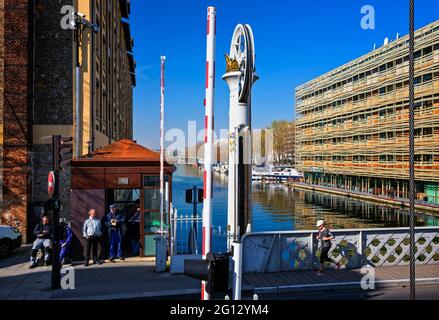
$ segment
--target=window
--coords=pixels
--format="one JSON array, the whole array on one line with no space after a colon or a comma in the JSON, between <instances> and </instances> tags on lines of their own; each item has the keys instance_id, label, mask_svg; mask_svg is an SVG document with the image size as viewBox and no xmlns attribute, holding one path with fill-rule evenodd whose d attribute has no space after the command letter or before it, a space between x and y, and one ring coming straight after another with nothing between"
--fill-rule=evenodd
<instances>
[{"instance_id":1,"label":"window","mask_svg":"<svg viewBox=\"0 0 439 320\"><path fill-rule=\"evenodd\" d=\"M422 80L421 76L420 76L418 78L417 76L414 80L414 84L416 85L419 85L420 84Z\"/></svg>"},{"instance_id":2,"label":"window","mask_svg":"<svg viewBox=\"0 0 439 320\"><path fill-rule=\"evenodd\" d=\"M160 177L156 176L144 176L144 187L159 187L160 183Z\"/></svg>"},{"instance_id":3,"label":"window","mask_svg":"<svg viewBox=\"0 0 439 320\"><path fill-rule=\"evenodd\" d=\"M423 133L424 136L429 136L433 135L433 129L431 128L424 128Z\"/></svg>"},{"instance_id":4,"label":"window","mask_svg":"<svg viewBox=\"0 0 439 320\"><path fill-rule=\"evenodd\" d=\"M432 163L433 161L433 155L429 154L427 155L423 155L423 162L426 163Z\"/></svg>"},{"instance_id":5,"label":"window","mask_svg":"<svg viewBox=\"0 0 439 320\"><path fill-rule=\"evenodd\" d=\"M423 82L428 82L432 80L432 78L433 78L431 73L429 74L427 74L423 76Z\"/></svg>"},{"instance_id":6,"label":"window","mask_svg":"<svg viewBox=\"0 0 439 320\"><path fill-rule=\"evenodd\" d=\"M430 54L432 52L432 48L431 46L423 49L423 54L424 56Z\"/></svg>"},{"instance_id":7,"label":"window","mask_svg":"<svg viewBox=\"0 0 439 320\"><path fill-rule=\"evenodd\" d=\"M416 51L414 54L414 58L417 59L421 57L422 55L422 51L420 50Z\"/></svg>"}]
</instances>

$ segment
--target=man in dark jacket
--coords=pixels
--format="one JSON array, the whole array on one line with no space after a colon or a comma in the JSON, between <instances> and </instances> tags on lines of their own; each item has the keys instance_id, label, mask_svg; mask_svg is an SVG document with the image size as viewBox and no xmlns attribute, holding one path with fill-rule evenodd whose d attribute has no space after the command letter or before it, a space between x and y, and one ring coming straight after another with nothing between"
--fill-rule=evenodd
<instances>
[{"instance_id":1,"label":"man in dark jacket","mask_svg":"<svg viewBox=\"0 0 439 320\"><path fill-rule=\"evenodd\" d=\"M110 262L115 262L115 259L118 258L121 260L125 260L122 254L122 234L121 230L124 223L124 216L117 212L117 208L114 204L110 206L110 212L106 215L105 220L105 224L108 230L109 236L110 249L109 247Z\"/></svg>"},{"instance_id":2,"label":"man in dark jacket","mask_svg":"<svg viewBox=\"0 0 439 320\"><path fill-rule=\"evenodd\" d=\"M34 242L31 252L30 264L30 268L34 268L37 267L37 255L39 250L44 248L45 256L44 258L46 266L50 265L50 253L52 246L53 229L51 225L47 216L43 216L40 223L34 228L34 233L37 238Z\"/></svg>"}]
</instances>

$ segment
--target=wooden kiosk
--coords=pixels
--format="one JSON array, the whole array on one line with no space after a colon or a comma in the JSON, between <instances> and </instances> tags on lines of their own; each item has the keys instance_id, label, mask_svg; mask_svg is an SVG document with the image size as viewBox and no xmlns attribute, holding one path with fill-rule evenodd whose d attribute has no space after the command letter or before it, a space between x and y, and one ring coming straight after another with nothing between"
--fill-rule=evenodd
<instances>
[{"instance_id":1,"label":"wooden kiosk","mask_svg":"<svg viewBox=\"0 0 439 320\"><path fill-rule=\"evenodd\" d=\"M88 216L88 212L91 208L96 209L99 218L103 218L109 211L109 205L115 204L120 212L129 215L139 206L141 211L140 234L140 257L155 256L155 237L160 227L160 154L128 140L122 140L97 150L87 157L73 160L71 164L71 220L75 241L72 248L72 256L78 258L82 257L82 226ZM165 224L169 227L169 212L172 199L172 175L175 170L174 166L165 161ZM102 256L106 256L107 246L105 237L107 236L104 231Z\"/></svg>"}]
</instances>

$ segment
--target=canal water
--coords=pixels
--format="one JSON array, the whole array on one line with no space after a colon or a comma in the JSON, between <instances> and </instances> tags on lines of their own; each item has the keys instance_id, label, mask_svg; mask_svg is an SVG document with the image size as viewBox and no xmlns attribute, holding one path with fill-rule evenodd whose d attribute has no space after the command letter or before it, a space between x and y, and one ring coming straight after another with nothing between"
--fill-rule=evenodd
<instances>
[{"instance_id":1,"label":"canal water","mask_svg":"<svg viewBox=\"0 0 439 320\"><path fill-rule=\"evenodd\" d=\"M316 221L322 219L326 221L330 228L337 229L368 228L402 227L409 227L409 212L405 209L376 204L343 197L289 188L281 184L264 184L254 182L253 187L253 232L273 231L314 230ZM202 172L191 166L178 166L173 179L173 206L178 209L179 215L192 215L193 206L185 203L185 190L196 186L202 189L203 185ZM227 222L227 177L215 175L214 183L213 220L214 230L224 232ZM417 212L417 226L439 226L439 216L421 212ZM198 214L201 215L203 205L199 205ZM221 240L221 247L222 248L225 242Z\"/></svg>"}]
</instances>

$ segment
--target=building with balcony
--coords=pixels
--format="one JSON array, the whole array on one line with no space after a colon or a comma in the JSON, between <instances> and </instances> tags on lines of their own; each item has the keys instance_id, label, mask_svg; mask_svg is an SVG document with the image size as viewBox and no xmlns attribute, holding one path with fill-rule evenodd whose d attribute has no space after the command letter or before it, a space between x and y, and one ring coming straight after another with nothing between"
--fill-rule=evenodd
<instances>
[{"instance_id":1,"label":"building with balcony","mask_svg":"<svg viewBox=\"0 0 439 320\"><path fill-rule=\"evenodd\" d=\"M394 197L408 198L409 159L409 37L405 36L390 43L296 88L296 160L298 170L304 173L307 183ZM415 157L416 165L415 170L417 194L418 199L439 205L439 20L415 32Z\"/></svg>"}]
</instances>

